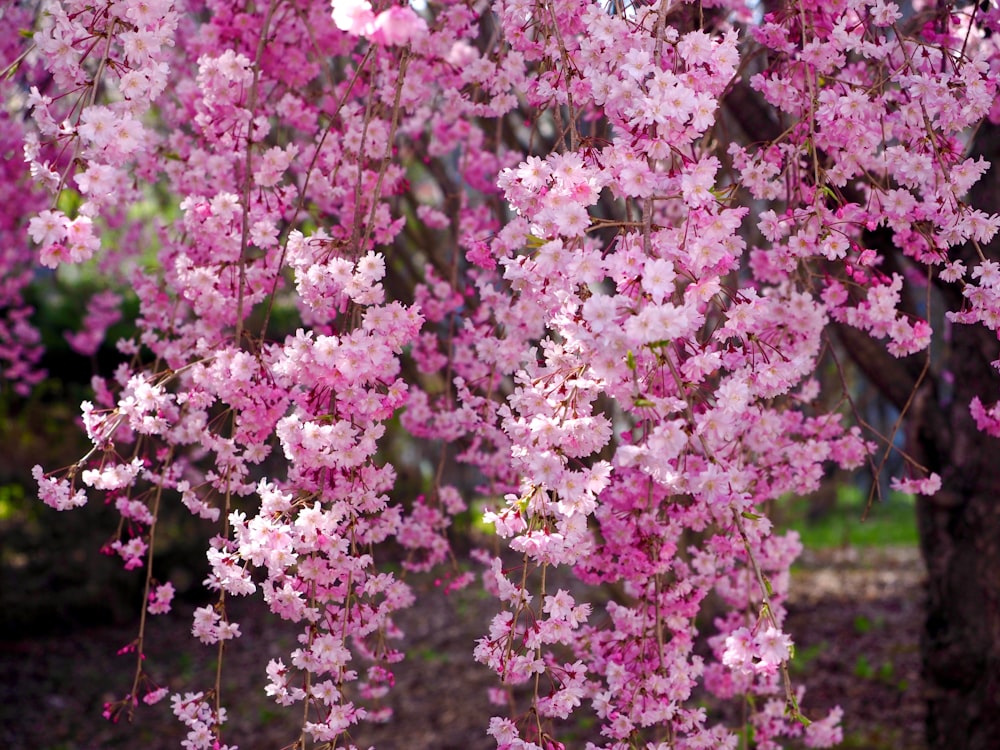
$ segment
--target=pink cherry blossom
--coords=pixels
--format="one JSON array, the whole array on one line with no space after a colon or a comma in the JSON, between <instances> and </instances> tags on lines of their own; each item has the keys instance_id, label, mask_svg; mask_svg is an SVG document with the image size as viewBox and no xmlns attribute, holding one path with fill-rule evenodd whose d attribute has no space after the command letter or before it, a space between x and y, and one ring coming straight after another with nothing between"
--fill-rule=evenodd
<instances>
[{"instance_id":1,"label":"pink cherry blossom","mask_svg":"<svg viewBox=\"0 0 1000 750\"><path fill-rule=\"evenodd\" d=\"M921 29L893 2L812 3L759 18L743 3L725 0L693 28L665 5L612 6L583 0L428 5L349 1L241 6L137 0L100 4L53 0L36 19L27 7L9 11L18 28L35 28L31 53L19 34L0 39L10 70L0 142L15 158L0 168L8 203L0 211L0 366L20 393L31 393L42 352L26 293L76 273L100 284L67 342L88 357L114 344L124 364L96 379L81 412L90 450L62 471L32 470L43 503L65 511L102 496L121 518L105 549L129 570L147 569L144 604L153 615L169 611L174 584L153 580L162 507L182 507L205 536L209 603L196 609L190 630L197 649L243 636L226 603L244 596L297 631L292 643L270 645L263 692L301 717L302 736L334 744L361 722L387 719L382 701L403 652L397 614L423 594L422 574L450 593L477 577L501 608L470 652L515 699L514 713L482 720L499 747L559 749L572 727L593 720L605 746L734 748L749 733L762 748L787 740L825 747L841 738L839 709L803 728L810 700L792 680L785 608L798 535L777 532L765 509L817 489L831 465L855 469L888 443L821 387L818 373L839 350L830 328L865 338L906 365L926 359L932 377L951 325L1000 330L1000 267L988 252L1000 222L975 201L989 165L966 152L979 122L997 115L997 44L959 7ZM220 684L171 698L188 748L224 748ZM896 489L934 494L947 480L908 456ZM959 405L987 435L1000 435L1000 408L986 395ZM706 691L746 708L743 725L702 708ZM496 537L460 564L456 532ZM161 699L139 654L135 680ZM126 339L105 340L137 305ZM976 9L971 18L996 31L995 12Z\"/></svg>"}]
</instances>

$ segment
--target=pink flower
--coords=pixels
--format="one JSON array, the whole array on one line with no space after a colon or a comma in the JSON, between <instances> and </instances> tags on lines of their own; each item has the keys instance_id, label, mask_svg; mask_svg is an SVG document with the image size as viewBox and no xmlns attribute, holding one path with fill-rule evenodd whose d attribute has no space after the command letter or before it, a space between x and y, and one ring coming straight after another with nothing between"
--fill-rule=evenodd
<instances>
[{"instance_id":1,"label":"pink flower","mask_svg":"<svg viewBox=\"0 0 1000 750\"><path fill-rule=\"evenodd\" d=\"M134 537L124 544L118 539L110 545L110 549L118 553L124 561L124 566L126 570L131 570L142 567L145 555L148 549L147 543L140 537Z\"/></svg>"},{"instance_id":2,"label":"pink flower","mask_svg":"<svg viewBox=\"0 0 1000 750\"><path fill-rule=\"evenodd\" d=\"M913 288L936 270L963 298L949 320L1000 329L1000 264L956 262L948 248L992 239L1000 223L966 195L988 166L962 155L962 143L997 98L989 45L977 36L963 56L948 52L969 21L959 13L930 29L873 30L898 18L899 0L810 4L807 34L792 15L733 17L773 53L748 77L783 132L704 137L741 62L736 29L681 30L647 8L614 15L597 3L562 4L543 17L529 0L495 4L495 45L482 38L475 8L381 0L332 0L327 12L271 14L262 58L254 59L267 3L237 13L191 14L176 0L71 1L14 11L13 26L35 29L36 56L11 74L33 116L0 117L3 150L24 141L26 161L5 163L8 235L26 223L32 246L3 235L10 275L1 284L0 369L23 381L34 333L19 295L39 263L51 267L98 256L87 277L134 289L135 334L117 345L127 362L95 385L83 422L94 445L86 460L53 477L36 470L39 498L58 510L86 503L78 478L120 515L122 531L108 547L134 569L152 558L154 511L176 501L215 526L204 585L221 598L198 611L191 632L208 644L241 636L222 599L256 592L274 615L301 624L300 639L269 665L267 693L280 703L311 702L306 732L327 742L367 715L347 698L378 699L392 682L380 672L359 677L356 660L397 661L395 614L417 594L381 566L384 543L406 550L408 570L451 559L454 520L479 511L473 497L503 498L484 518L521 562L480 553L487 589L506 604L475 654L510 685L540 677L548 693L525 697L535 715L567 718L587 698L601 719L604 738L640 744L669 732L678 746L724 748L738 743L693 700L701 686L721 697L758 693L748 719L762 748L784 733L818 746L837 739L837 712L807 731L782 715L776 672L792 645L780 628L795 538L774 536L761 507L815 489L828 462L855 467L874 449L821 398L815 376L829 319L858 328L900 357L926 347L937 330L903 310ZM191 747L221 749L222 712L193 692L173 701ZM122 304L96 296L71 344L82 353L99 349ZM412 501L389 458L425 473L424 448L445 447L427 500ZM501 746L560 749L532 723L496 719L489 730ZM628 597L587 602L588 586L547 587L540 566L567 565L590 587L614 581ZM710 594L721 606L711 659L695 656L698 610ZM749 628L746 612L761 600L754 562L769 576L769 614ZM478 485L464 498L444 484L454 458ZM976 425L1000 435L1000 406L970 404ZM174 587L163 583L143 603L154 615L170 608ZM858 246L865 229L885 228L897 245ZM897 481L900 490L935 491L940 478ZM390 442L404 430L413 450L396 451ZM440 577L447 591L477 574ZM22 40L0 36L9 60ZM888 252L906 256L895 276ZM51 195L29 195L31 177Z\"/></svg>"},{"instance_id":3,"label":"pink flower","mask_svg":"<svg viewBox=\"0 0 1000 750\"><path fill-rule=\"evenodd\" d=\"M370 37L372 41L390 46L406 44L428 31L426 23L410 6L394 6L375 17Z\"/></svg>"},{"instance_id":4,"label":"pink flower","mask_svg":"<svg viewBox=\"0 0 1000 750\"><path fill-rule=\"evenodd\" d=\"M366 0L332 0L332 15L335 25L340 29L354 35L365 35L370 34L374 24L375 17L370 3Z\"/></svg>"},{"instance_id":5,"label":"pink flower","mask_svg":"<svg viewBox=\"0 0 1000 750\"><path fill-rule=\"evenodd\" d=\"M715 175L719 167L719 161L714 156L701 160L693 169L686 171L681 180L681 188L686 203L694 208L703 206L714 200L712 190L715 180Z\"/></svg>"},{"instance_id":6,"label":"pink flower","mask_svg":"<svg viewBox=\"0 0 1000 750\"><path fill-rule=\"evenodd\" d=\"M843 731L840 725L843 715L843 710L836 705L824 719L812 722L805 730L805 745L810 748L820 748L833 747L843 742Z\"/></svg>"},{"instance_id":7,"label":"pink flower","mask_svg":"<svg viewBox=\"0 0 1000 750\"><path fill-rule=\"evenodd\" d=\"M893 490L908 494L916 494L928 496L936 494L941 488L942 484L941 477L936 473L932 472L928 477L919 479L913 478L903 479L895 477L891 479L890 485Z\"/></svg>"},{"instance_id":8,"label":"pink flower","mask_svg":"<svg viewBox=\"0 0 1000 750\"><path fill-rule=\"evenodd\" d=\"M748 628L742 627L733 631L725 640L725 649L722 659L723 664L732 669L739 671L749 671L753 660L756 655L754 637Z\"/></svg>"},{"instance_id":9,"label":"pink flower","mask_svg":"<svg viewBox=\"0 0 1000 750\"><path fill-rule=\"evenodd\" d=\"M143 702L148 705L153 705L161 701L168 694L169 690L166 688L161 687L150 691L143 697Z\"/></svg>"},{"instance_id":10,"label":"pink flower","mask_svg":"<svg viewBox=\"0 0 1000 750\"><path fill-rule=\"evenodd\" d=\"M99 148L108 144L115 135L116 117L114 113L109 107L101 105L91 105L85 109L81 115L78 131L79 135L94 146Z\"/></svg>"},{"instance_id":11,"label":"pink flower","mask_svg":"<svg viewBox=\"0 0 1000 750\"><path fill-rule=\"evenodd\" d=\"M63 242L66 238L69 221L65 215L60 211L44 210L30 220L28 231L33 241L40 245L45 246Z\"/></svg>"},{"instance_id":12,"label":"pink flower","mask_svg":"<svg viewBox=\"0 0 1000 750\"><path fill-rule=\"evenodd\" d=\"M71 261L72 257L68 248L64 245L59 243L55 243L42 248L39 254L39 260L40 264L48 268L56 269L62 263Z\"/></svg>"},{"instance_id":13,"label":"pink flower","mask_svg":"<svg viewBox=\"0 0 1000 750\"><path fill-rule=\"evenodd\" d=\"M192 634L204 644L212 644L217 643L220 638L218 622L221 616L210 606L204 606L195 610L193 618Z\"/></svg>"},{"instance_id":14,"label":"pink flower","mask_svg":"<svg viewBox=\"0 0 1000 750\"><path fill-rule=\"evenodd\" d=\"M147 609L152 614L164 614L170 611L171 603L175 593L174 586L168 582L157 587L150 594L150 600Z\"/></svg>"},{"instance_id":15,"label":"pink flower","mask_svg":"<svg viewBox=\"0 0 1000 750\"><path fill-rule=\"evenodd\" d=\"M36 465L32 470L32 475L39 487L39 497L44 503L57 510L67 510L72 508L81 507L87 503L87 498L84 490L75 490L67 479L59 480L46 476L40 466Z\"/></svg>"},{"instance_id":16,"label":"pink flower","mask_svg":"<svg viewBox=\"0 0 1000 750\"><path fill-rule=\"evenodd\" d=\"M758 634L754 642L761 666L775 667L788 659L792 642L790 637L777 628L769 627Z\"/></svg>"}]
</instances>

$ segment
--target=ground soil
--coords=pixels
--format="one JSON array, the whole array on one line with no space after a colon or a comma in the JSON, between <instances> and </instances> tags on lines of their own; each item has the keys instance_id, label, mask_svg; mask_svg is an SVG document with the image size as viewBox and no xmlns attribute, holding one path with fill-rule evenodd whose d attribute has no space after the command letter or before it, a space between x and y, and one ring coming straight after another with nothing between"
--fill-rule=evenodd
<instances>
[{"instance_id":1,"label":"ground soil","mask_svg":"<svg viewBox=\"0 0 1000 750\"><path fill-rule=\"evenodd\" d=\"M792 678L809 686L802 706L807 714L821 716L836 703L845 710L845 747L893 750L922 750L923 709L918 655L923 573L916 550L910 549L836 550L807 554L796 568L788 627L798 645ZM185 731L171 716L166 703L139 709L132 724L102 720L102 705L129 691L135 656L115 654L136 637L134 624L75 627L67 631L0 642L0 747L10 750L89 750L123 748L154 750L179 747ZM446 596L429 580L416 584L424 588L420 606L401 619L411 656L398 669L391 701L396 714L391 724L369 727L355 738L360 748L373 744L383 750L484 750L496 746L484 733L483 720L494 712L485 695L493 677L467 656L489 616L489 602L472 593ZM227 738L245 750L279 750L297 738L297 718L263 697L263 669L270 654L258 644L274 641L291 649L294 635L279 623L236 605L235 615L245 634L227 651L222 701L231 707ZM155 618L149 626L149 671L174 675L173 689L195 690L213 682L214 650L196 650L187 633L189 617Z\"/></svg>"},{"instance_id":2,"label":"ground soil","mask_svg":"<svg viewBox=\"0 0 1000 750\"><path fill-rule=\"evenodd\" d=\"M799 675L808 688L804 703L807 714L823 715L828 707L839 704L844 711L845 748L880 750L924 750L925 703L920 676L919 638L923 623L922 603L926 573L916 547L895 548L825 550L821 552L805 552L792 579L792 604L787 627L796 640L796 659L793 663L793 676Z\"/></svg>"}]
</instances>

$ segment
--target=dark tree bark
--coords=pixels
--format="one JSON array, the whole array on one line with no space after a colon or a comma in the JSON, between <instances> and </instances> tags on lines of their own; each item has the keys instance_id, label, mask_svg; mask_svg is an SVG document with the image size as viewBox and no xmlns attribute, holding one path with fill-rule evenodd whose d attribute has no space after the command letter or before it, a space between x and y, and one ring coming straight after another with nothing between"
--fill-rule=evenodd
<instances>
[{"instance_id":1,"label":"dark tree bark","mask_svg":"<svg viewBox=\"0 0 1000 750\"><path fill-rule=\"evenodd\" d=\"M927 616L921 647L928 702L927 739L931 750L985 750L1000 747L1000 441L979 432L967 406L975 395L989 406L1000 397L1000 376L990 363L1000 357L997 335L981 326L953 326L946 362L954 380L951 394L943 387L922 389L909 432L918 454L943 477L943 488L935 497L921 498L917 507L921 549L928 569ZM1000 128L988 125L979 130L972 149L994 165L969 197L970 204L994 213L1000 209ZM985 250L989 258L1000 256L997 241Z\"/></svg>"},{"instance_id":2,"label":"dark tree bark","mask_svg":"<svg viewBox=\"0 0 1000 750\"><path fill-rule=\"evenodd\" d=\"M922 553L928 570L927 615L921 647L928 702L928 743L932 750L959 748L982 750L997 747L1000 740L1000 501L1000 442L979 433L968 411L967 403L975 393L997 393L997 378L982 366L984 343L996 350L995 341L983 342L969 330L956 333L951 361L956 381L954 400L948 404L929 402L924 409L942 409L948 429L941 431L934 425L941 420L915 414L913 431L927 462L942 473L944 488L934 497L919 499L917 509Z\"/></svg>"},{"instance_id":3,"label":"dark tree bark","mask_svg":"<svg viewBox=\"0 0 1000 750\"><path fill-rule=\"evenodd\" d=\"M1000 357L997 334L980 325L953 325L943 349L934 351L933 366L924 371L925 354L896 361L877 343L856 329L838 328L841 342L872 385L900 411L906 410L908 455L942 477L942 489L934 497L918 497L917 516L921 550L928 572L926 616L921 644L924 684L927 700L927 737L929 750L991 750L1000 746L1000 441L978 430L968 406L976 395L988 406L1000 398L1000 374L990 363ZM1000 129L986 124L975 137L971 150L995 165L968 197L971 205L992 212L1000 211ZM873 233L865 239L882 253L889 267L898 263L891 240L883 233ZM961 306L961 292L955 285L941 285L937 292L951 310ZM975 249L968 246L959 252L970 269L979 262ZM992 260L1000 256L1000 248L996 242L982 251Z\"/></svg>"}]
</instances>

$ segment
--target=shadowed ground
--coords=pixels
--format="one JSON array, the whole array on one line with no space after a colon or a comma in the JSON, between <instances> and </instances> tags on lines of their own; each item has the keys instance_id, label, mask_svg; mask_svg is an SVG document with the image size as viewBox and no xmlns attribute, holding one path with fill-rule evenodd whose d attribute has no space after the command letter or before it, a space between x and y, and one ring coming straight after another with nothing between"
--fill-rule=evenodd
<instances>
[{"instance_id":1,"label":"shadowed ground","mask_svg":"<svg viewBox=\"0 0 1000 750\"><path fill-rule=\"evenodd\" d=\"M922 750L923 702L920 691L918 641L920 628L923 571L915 548L807 551L795 572L789 629L797 642L793 678L809 687L803 706L808 715L820 716L837 703L845 710L845 748ZM0 642L0 746L9 750L90 750L118 748L177 749L186 732L171 716L167 702L139 709L132 725L107 723L101 716L102 705L129 691L134 662L131 656L115 656L115 652L135 637L135 626L96 627L74 628L63 634ZM355 738L361 748L373 743L381 750L487 750L496 746L483 732L492 710L485 693L494 680L485 668L470 664L469 652L488 619L493 604L474 590L446 596L427 580L417 608L401 619L411 656L398 668L395 689L389 694L396 713L391 724L367 728ZM294 638L284 626L236 603L233 612L245 635L227 652L222 701L231 709L226 740L246 750L278 750L297 739L297 718L263 696L264 666L270 654L259 644L277 642L290 649ZM188 635L189 617L152 618L148 664L154 673L181 676L173 689L201 690L213 682L214 649L197 645Z\"/></svg>"}]
</instances>

